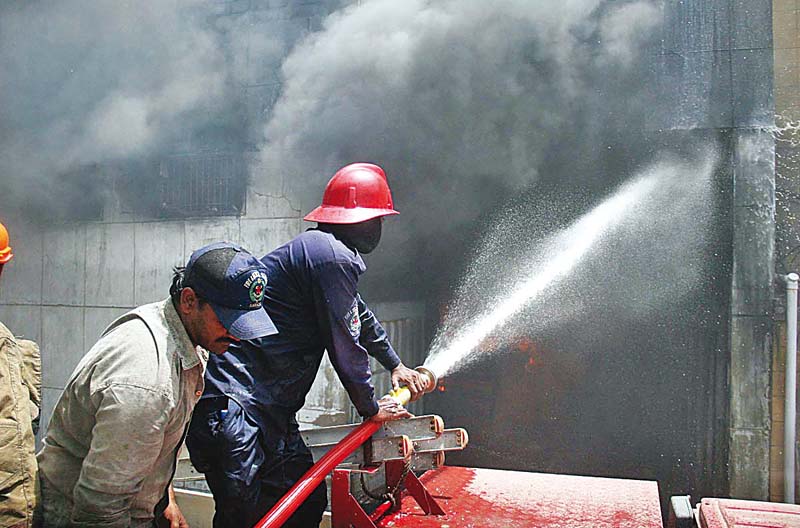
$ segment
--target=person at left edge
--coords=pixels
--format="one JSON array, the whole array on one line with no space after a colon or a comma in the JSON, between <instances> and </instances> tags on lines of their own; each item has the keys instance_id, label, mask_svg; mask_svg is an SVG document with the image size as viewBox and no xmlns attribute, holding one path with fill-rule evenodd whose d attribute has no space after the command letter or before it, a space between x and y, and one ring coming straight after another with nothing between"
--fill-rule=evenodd
<instances>
[{"instance_id":1,"label":"person at left edge","mask_svg":"<svg viewBox=\"0 0 800 528\"><path fill-rule=\"evenodd\" d=\"M263 264L240 246L222 242L203 247L192 254L185 268L176 268L170 289L170 299L142 306L115 320L75 368L54 410L38 458L41 476L44 523L48 528L71 527L115 527L188 526L175 502L170 484L175 469L177 454L194 408L203 391L207 352L223 353L232 342L271 335L277 331L262 305L267 276Z\"/></svg>"},{"instance_id":2,"label":"person at left edge","mask_svg":"<svg viewBox=\"0 0 800 528\"><path fill-rule=\"evenodd\" d=\"M36 525L36 514L39 494L34 435L38 427L39 407L41 403L41 360L38 346L34 342L16 337L9 329L0 322L0 527L29 528ZM4 225L0 222L0 275L5 265L9 264L14 256L9 243L9 235Z\"/></svg>"}]
</instances>

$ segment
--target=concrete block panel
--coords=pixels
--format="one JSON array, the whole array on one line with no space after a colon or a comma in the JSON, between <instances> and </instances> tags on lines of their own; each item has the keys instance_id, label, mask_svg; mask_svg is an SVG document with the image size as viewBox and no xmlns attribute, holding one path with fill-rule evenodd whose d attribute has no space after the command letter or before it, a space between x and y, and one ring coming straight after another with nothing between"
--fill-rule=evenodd
<instances>
[{"instance_id":1,"label":"concrete block panel","mask_svg":"<svg viewBox=\"0 0 800 528\"><path fill-rule=\"evenodd\" d=\"M85 310L83 351L88 351L100 337L102 333L108 325L118 317L128 312L128 308L86 308Z\"/></svg>"},{"instance_id":2,"label":"concrete block panel","mask_svg":"<svg viewBox=\"0 0 800 528\"><path fill-rule=\"evenodd\" d=\"M731 353L730 376L731 387L730 414L731 428L762 428L766 430L769 426L770 357L768 353L771 327L771 320L766 317L733 317L731 323Z\"/></svg>"},{"instance_id":3,"label":"concrete block panel","mask_svg":"<svg viewBox=\"0 0 800 528\"><path fill-rule=\"evenodd\" d=\"M734 287L731 290L731 316L759 317L767 317L772 313L773 305L773 298L774 294L772 288L762 287L748 287L744 288Z\"/></svg>"},{"instance_id":4,"label":"concrete block panel","mask_svg":"<svg viewBox=\"0 0 800 528\"><path fill-rule=\"evenodd\" d=\"M247 211L246 218L292 218L296 219L301 218L301 210L297 208L285 197L281 194L272 194L266 193L252 189L248 189L246 196L247 204ZM258 165L255 165L257 171Z\"/></svg>"},{"instance_id":5,"label":"concrete block panel","mask_svg":"<svg viewBox=\"0 0 800 528\"><path fill-rule=\"evenodd\" d=\"M797 0L774 0L773 5L773 15L777 16L784 13L788 11L794 11L800 9L800 2Z\"/></svg>"},{"instance_id":6,"label":"concrete block panel","mask_svg":"<svg viewBox=\"0 0 800 528\"><path fill-rule=\"evenodd\" d=\"M800 18L800 12L797 7L787 10L776 10L773 15L772 25L774 38L774 47L777 49L784 49L797 48L800 44L800 28L798 28L798 18Z\"/></svg>"},{"instance_id":7,"label":"concrete block panel","mask_svg":"<svg viewBox=\"0 0 800 528\"><path fill-rule=\"evenodd\" d=\"M772 48L772 31L768 30L772 27L772 10L773 0L732 0L731 5L731 47L735 49Z\"/></svg>"},{"instance_id":8,"label":"concrete block panel","mask_svg":"<svg viewBox=\"0 0 800 528\"><path fill-rule=\"evenodd\" d=\"M85 287L85 273L86 231L84 225L66 225L52 228L45 231L43 235L43 279L42 300L44 304L61 304L75 306L80 306L84 304Z\"/></svg>"},{"instance_id":9,"label":"concrete block panel","mask_svg":"<svg viewBox=\"0 0 800 528\"><path fill-rule=\"evenodd\" d=\"M86 304L100 306L122 306L129 307L134 305L134 224L89 224L86 229Z\"/></svg>"},{"instance_id":10,"label":"concrete block panel","mask_svg":"<svg viewBox=\"0 0 800 528\"><path fill-rule=\"evenodd\" d=\"M3 220L9 232L10 242L14 255L13 260L4 266L2 277L0 281L0 302L40 304L42 299L42 278L43 244L42 230L27 222Z\"/></svg>"},{"instance_id":11,"label":"concrete block panel","mask_svg":"<svg viewBox=\"0 0 800 528\"><path fill-rule=\"evenodd\" d=\"M784 50L776 49L774 55L774 65L776 81L776 87L780 86L797 88L800 84L800 48L793 48Z\"/></svg>"},{"instance_id":12,"label":"concrete block panel","mask_svg":"<svg viewBox=\"0 0 800 528\"><path fill-rule=\"evenodd\" d=\"M193 251L203 246L213 242L223 241L238 242L239 238L239 220L237 216L231 218L227 218L208 220L188 220L185 222L184 249L184 261L187 260Z\"/></svg>"},{"instance_id":13,"label":"concrete block panel","mask_svg":"<svg viewBox=\"0 0 800 528\"><path fill-rule=\"evenodd\" d=\"M735 206L757 206L774 207L775 197L775 139L771 131L753 130L742 130L735 133L734 168L734 198L733 202ZM766 210L768 217L765 221L771 221L770 211Z\"/></svg>"},{"instance_id":14,"label":"concrete block panel","mask_svg":"<svg viewBox=\"0 0 800 528\"><path fill-rule=\"evenodd\" d=\"M669 51L654 58L653 77L657 88L658 102L648 120L648 127L656 129L673 129L684 130L702 128L724 128L731 127L733 123L732 92L730 69L731 64L729 51L722 51L687 53Z\"/></svg>"},{"instance_id":15,"label":"concrete block panel","mask_svg":"<svg viewBox=\"0 0 800 528\"><path fill-rule=\"evenodd\" d=\"M666 2L665 9L664 46L668 51L693 52L730 49L731 21L731 8L729 0L686 0L679 2Z\"/></svg>"},{"instance_id":16,"label":"concrete block panel","mask_svg":"<svg viewBox=\"0 0 800 528\"><path fill-rule=\"evenodd\" d=\"M176 266L183 266L186 262L184 255L184 222L159 222L139 224L135 226L135 250L134 304L139 305L167 298L172 278L172 268Z\"/></svg>"},{"instance_id":17,"label":"concrete block panel","mask_svg":"<svg viewBox=\"0 0 800 528\"><path fill-rule=\"evenodd\" d=\"M773 74L773 49L753 49L751 50L734 50L731 55L733 118L733 127L771 127L774 123Z\"/></svg>"},{"instance_id":18,"label":"concrete block panel","mask_svg":"<svg viewBox=\"0 0 800 528\"><path fill-rule=\"evenodd\" d=\"M256 220L242 219L241 224L241 242L242 246L260 257L292 239L295 236L301 232L300 219L268 219Z\"/></svg>"},{"instance_id":19,"label":"concrete block panel","mask_svg":"<svg viewBox=\"0 0 800 528\"><path fill-rule=\"evenodd\" d=\"M248 216L281 216L269 211L262 213L260 209L256 207L251 209L250 198L268 197L286 200L287 197L284 191L284 174L268 163L258 157L250 157L249 164L251 179L247 195L248 199ZM298 210L297 216L301 208L298 204L292 204L291 210Z\"/></svg>"},{"instance_id":20,"label":"concrete block panel","mask_svg":"<svg viewBox=\"0 0 800 528\"><path fill-rule=\"evenodd\" d=\"M771 288L773 277L772 262L775 244L774 235L774 205L762 204L755 204L750 206L738 206L733 208L734 223L733 248L734 253L733 270L733 278L735 287L744 288Z\"/></svg>"},{"instance_id":21,"label":"concrete block panel","mask_svg":"<svg viewBox=\"0 0 800 528\"><path fill-rule=\"evenodd\" d=\"M783 122L794 121L800 120L800 101L796 95L798 91L797 87L777 86L775 89L775 98L776 118Z\"/></svg>"},{"instance_id":22,"label":"concrete block panel","mask_svg":"<svg viewBox=\"0 0 800 528\"><path fill-rule=\"evenodd\" d=\"M46 433L48 425L54 409L63 391L62 389L59 389L44 387L42 393L42 407L40 413L40 428L36 438L36 446L37 452L41 447L43 438Z\"/></svg>"},{"instance_id":23,"label":"concrete block panel","mask_svg":"<svg viewBox=\"0 0 800 528\"><path fill-rule=\"evenodd\" d=\"M42 352L43 385L52 388L63 388L69 376L86 351L84 347L84 307L68 307L44 306L42 310L42 338L40 344Z\"/></svg>"},{"instance_id":24,"label":"concrete block panel","mask_svg":"<svg viewBox=\"0 0 800 528\"><path fill-rule=\"evenodd\" d=\"M21 305L0 305L0 321L16 336L31 340L39 343L41 336L42 310L41 306Z\"/></svg>"},{"instance_id":25,"label":"concrete block panel","mask_svg":"<svg viewBox=\"0 0 800 528\"><path fill-rule=\"evenodd\" d=\"M731 435L729 472L730 470L730 498L757 500L766 500L768 496L769 472L769 436L767 430L734 430Z\"/></svg>"}]
</instances>

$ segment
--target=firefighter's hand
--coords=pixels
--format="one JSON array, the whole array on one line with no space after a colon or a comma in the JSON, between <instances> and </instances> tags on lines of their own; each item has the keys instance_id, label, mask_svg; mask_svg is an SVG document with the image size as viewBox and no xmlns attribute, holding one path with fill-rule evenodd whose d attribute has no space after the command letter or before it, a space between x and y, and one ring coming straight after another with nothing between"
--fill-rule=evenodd
<instances>
[{"instance_id":1,"label":"firefighter's hand","mask_svg":"<svg viewBox=\"0 0 800 528\"><path fill-rule=\"evenodd\" d=\"M172 486L169 487L169 503L164 512L163 515L170 524L170 528L189 528L189 525L177 504Z\"/></svg>"},{"instance_id":2,"label":"firefighter's hand","mask_svg":"<svg viewBox=\"0 0 800 528\"><path fill-rule=\"evenodd\" d=\"M417 400L424 392L426 384L425 380L422 374L415 370L411 369L401 363L391 371L391 378L393 390L403 386L407 386L411 394L411 401Z\"/></svg>"},{"instance_id":3,"label":"firefighter's hand","mask_svg":"<svg viewBox=\"0 0 800 528\"><path fill-rule=\"evenodd\" d=\"M378 401L379 409L378 413L371 417L372 420L381 422L413 417L411 413L391 397L383 397Z\"/></svg>"}]
</instances>

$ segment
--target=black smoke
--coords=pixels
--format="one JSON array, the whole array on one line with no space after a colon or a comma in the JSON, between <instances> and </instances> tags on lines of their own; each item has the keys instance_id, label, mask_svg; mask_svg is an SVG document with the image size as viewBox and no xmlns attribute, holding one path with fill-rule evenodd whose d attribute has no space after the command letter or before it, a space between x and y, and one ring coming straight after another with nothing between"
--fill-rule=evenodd
<instances>
[{"instance_id":1,"label":"black smoke","mask_svg":"<svg viewBox=\"0 0 800 528\"><path fill-rule=\"evenodd\" d=\"M166 155L207 151L236 152L254 150L264 114L272 101L266 89L289 48L309 31L307 18L291 19L292 6L272 11L230 12L228 4L198 0L92 2L84 0L46 0L33 2L13 0L0 4L0 203L5 215L18 214L38 220L94 218L113 197L113 192L125 194L129 202L140 203L158 199L152 191L158 174L158 160ZM145 211L157 204L144 204ZM330 10L339 4L330 1Z\"/></svg>"},{"instance_id":2,"label":"black smoke","mask_svg":"<svg viewBox=\"0 0 800 528\"><path fill-rule=\"evenodd\" d=\"M655 154L644 139L647 117L655 98L649 67L657 50L662 15L659 3L648 1L614 2L587 0L572 2L485 1L406 1L375 0L352 5L328 17L322 29L305 40L283 63L284 89L265 128L262 170L271 177L282 176L284 193L297 199L299 208L307 210L316 205L325 182L338 167L355 160L377 162L386 168L401 216L387 221L385 241L372 257L368 285L389 296L412 297L437 286L420 280L419 269L429 270L441 286L453 276L452 262L462 259L487 213L533 187L556 187L578 193L607 189Z\"/></svg>"}]
</instances>

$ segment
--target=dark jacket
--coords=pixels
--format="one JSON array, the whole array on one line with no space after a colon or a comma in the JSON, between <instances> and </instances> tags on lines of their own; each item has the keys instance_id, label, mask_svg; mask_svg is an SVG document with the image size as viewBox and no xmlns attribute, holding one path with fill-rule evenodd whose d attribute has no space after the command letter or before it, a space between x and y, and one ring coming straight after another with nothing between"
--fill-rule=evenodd
<instances>
[{"instance_id":1,"label":"dark jacket","mask_svg":"<svg viewBox=\"0 0 800 528\"><path fill-rule=\"evenodd\" d=\"M268 279L263 304L278 329L278 334L234 345L223 355L213 356L207 365L205 399L225 395L237 401L267 435L267 443L280 441L280 436L297 427L293 416L302 406L314 380L325 350L358 412L365 418L376 414L378 407L370 379L369 354L390 371L401 362L389 342L385 331L356 291L359 277L367 269L361 256L329 233L311 229L261 258L267 268Z\"/></svg>"}]
</instances>

